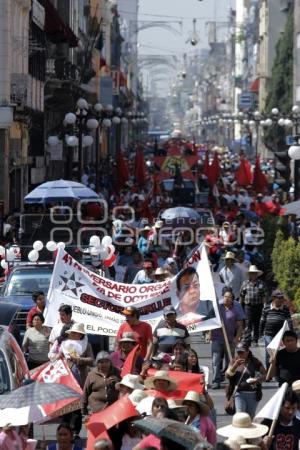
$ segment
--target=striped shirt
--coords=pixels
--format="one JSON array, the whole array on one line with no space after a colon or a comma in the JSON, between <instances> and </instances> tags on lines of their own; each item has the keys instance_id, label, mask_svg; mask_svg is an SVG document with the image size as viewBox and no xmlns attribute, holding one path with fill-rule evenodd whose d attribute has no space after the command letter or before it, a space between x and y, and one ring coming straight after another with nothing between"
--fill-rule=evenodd
<instances>
[{"instance_id":1,"label":"striped shirt","mask_svg":"<svg viewBox=\"0 0 300 450\"><path fill-rule=\"evenodd\" d=\"M269 336L274 337L277 333L282 327L286 319L288 322L289 328L293 329L292 321L289 309L285 304L280 308L276 308L271 305L273 304L269 304L264 306L260 322L260 336L266 335Z\"/></svg>"},{"instance_id":2,"label":"striped shirt","mask_svg":"<svg viewBox=\"0 0 300 450\"><path fill-rule=\"evenodd\" d=\"M159 352L172 354L173 350L173 346L175 345L178 340L183 340L187 346L189 343L189 334L187 328L183 325L177 322L176 321L175 327L171 328L165 320L162 320L158 325L154 332L153 337L154 335L154 341L157 345L158 349L156 350Z\"/></svg>"}]
</instances>

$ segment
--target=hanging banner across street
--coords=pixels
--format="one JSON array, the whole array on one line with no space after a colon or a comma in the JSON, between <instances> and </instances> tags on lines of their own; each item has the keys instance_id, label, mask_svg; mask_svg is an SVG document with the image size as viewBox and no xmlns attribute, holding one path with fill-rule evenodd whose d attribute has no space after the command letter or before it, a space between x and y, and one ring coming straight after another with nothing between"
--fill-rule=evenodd
<instances>
[{"instance_id":1,"label":"hanging banner across street","mask_svg":"<svg viewBox=\"0 0 300 450\"><path fill-rule=\"evenodd\" d=\"M115 336L124 318L122 311L127 306L134 306L138 308L141 314L141 320L148 322L154 329L163 316L163 310L165 306L171 305L176 308L178 321L187 326L190 333L217 328L221 326L216 300L214 286L205 248L203 244L190 254L182 270L173 278L160 283L144 284L125 284L111 280L91 271L77 261L62 249L58 251L48 294L45 324L52 327L57 323L59 306L63 303L71 305L73 310L72 319L84 324L87 333Z\"/></svg>"}]
</instances>

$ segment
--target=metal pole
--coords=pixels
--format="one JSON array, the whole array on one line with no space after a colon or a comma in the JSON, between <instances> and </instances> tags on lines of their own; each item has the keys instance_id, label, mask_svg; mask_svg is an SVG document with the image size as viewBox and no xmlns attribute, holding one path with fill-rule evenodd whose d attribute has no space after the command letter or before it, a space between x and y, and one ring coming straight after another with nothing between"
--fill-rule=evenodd
<instances>
[{"instance_id":1,"label":"metal pole","mask_svg":"<svg viewBox=\"0 0 300 450\"><path fill-rule=\"evenodd\" d=\"M96 130L96 140L95 144L96 150L96 156L95 160L96 170L95 178L96 192L98 192L99 186L99 163L100 143L99 134L100 124L99 126Z\"/></svg>"},{"instance_id":2,"label":"metal pole","mask_svg":"<svg viewBox=\"0 0 300 450\"><path fill-rule=\"evenodd\" d=\"M259 123L260 122L256 121L256 136L255 151L255 158L257 157L258 151L259 135Z\"/></svg>"},{"instance_id":3,"label":"metal pole","mask_svg":"<svg viewBox=\"0 0 300 450\"><path fill-rule=\"evenodd\" d=\"M83 171L83 163L82 144L82 131L83 133L82 126L82 118L80 113L79 118L79 127L78 146L78 182L81 182L81 179Z\"/></svg>"},{"instance_id":4,"label":"metal pole","mask_svg":"<svg viewBox=\"0 0 300 450\"><path fill-rule=\"evenodd\" d=\"M294 163L294 201L298 200L300 197L300 160L295 160Z\"/></svg>"}]
</instances>

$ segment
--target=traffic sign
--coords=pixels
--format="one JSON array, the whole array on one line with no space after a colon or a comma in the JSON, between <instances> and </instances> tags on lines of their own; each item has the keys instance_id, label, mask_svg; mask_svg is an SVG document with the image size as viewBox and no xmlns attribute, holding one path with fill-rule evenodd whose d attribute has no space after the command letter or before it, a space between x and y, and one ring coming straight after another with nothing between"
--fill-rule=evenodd
<instances>
[{"instance_id":1,"label":"traffic sign","mask_svg":"<svg viewBox=\"0 0 300 450\"><path fill-rule=\"evenodd\" d=\"M251 92L242 92L242 93L238 95L238 105L239 109L251 109L253 105L254 99L254 94Z\"/></svg>"}]
</instances>

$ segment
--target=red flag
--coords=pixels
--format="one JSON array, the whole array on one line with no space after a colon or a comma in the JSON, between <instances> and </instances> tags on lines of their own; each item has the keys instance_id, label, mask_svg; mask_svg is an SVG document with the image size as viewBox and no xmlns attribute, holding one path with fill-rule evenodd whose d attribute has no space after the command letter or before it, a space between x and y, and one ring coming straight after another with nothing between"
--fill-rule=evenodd
<instances>
[{"instance_id":1,"label":"red flag","mask_svg":"<svg viewBox=\"0 0 300 450\"><path fill-rule=\"evenodd\" d=\"M251 184L252 182L253 174L252 176L251 166L249 162L245 158L241 157L240 161L240 165L235 175L235 179L239 186L247 186Z\"/></svg>"},{"instance_id":2,"label":"red flag","mask_svg":"<svg viewBox=\"0 0 300 450\"><path fill-rule=\"evenodd\" d=\"M169 370L168 374L170 377L175 379L177 383L177 387L176 391L171 392L171 394L178 392L178 391L186 393L188 391L192 390L202 394L204 389L204 374L197 374L177 371L173 371ZM148 376L154 376L157 370L153 369L150 369L146 372ZM173 398L173 395L170 396Z\"/></svg>"},{"instance_id":3,"label":"red flag","mask_svg":"<svg viewBox=\"0 0 300 450\"><path fill-rule=\"evenodd\" d=\"M138 147L136 151L135 162L135 179L138 185L140 186L144 186L146 182L146 171L144 157L142 147Z\"/></svg>"},{"instance_id":4,"label":"red flag","mask_svg":"<svg viewBox=\"0 0 300 450\"><path fill-rule=\"evenodd\" d=\"M153 183L152 192L152 196L156 196L160 195L161 191L158 180L154 174L153 177Z\"/></svg>"},{"instance_id":5,"label":"red flag","mask_svg":"<svg viewBox=\"0 0 300 450\"><path fill-rule=\"evenodd\" d=\"M123 156L121 151L117 151L116 160L117 167L116 186L117 191L121 190L129 179L129 172Z\"/></svg>"},{"instance_id":6,"label":"red flag","mask_svg":"<svg viewBox=\"0 0 300 450\"><path fill-rule=\"evenodd\" d=\"M99 423L104 425L107 431L108 430L115 425L131 417L138 416L139 414L130 400L127 395L122 397L112 404L103 410L99 412L92 414L86 426L90 432L91 431L95 436L98 432L99 428Z\"/></svg>"},{"instance_id":7,"label":"red flag","mask_svg":"<svg viewBox=\"0 0 300 450\"><path fill-rule=\"evenodd\" d=\"M139 354L140 346L141 345L136 345L128 355L125 361L121 372L121 375L122 379L125 375L129 374L134 373L135 366L136 360Z\"/></svg>"},{"instance_id":8,"label":"red flag","mask_svg":"<svg viewBox=\"0 0 300 450\"><path fill-rule=\"evenodd\" d=\"M213 161L209 169L208 181L211 187L212 187L216 184L218 179L220 176L220 170L218 153L216 152L215 152Z\"/></svg>"},{"instance_id":9,"label":"red flag","mask_svg":"<svg viewBox=\"0 0 300 450\"><path fill-rule=\"evenodd\" d=\"M72 398L61 400L51 404L41 405L46 415L53 418L71 412L80 408L80 398L82 394L82 391L80 387L67 364L62 358L53 363L49 362L38 367L30 372L31 379L38 381L38 382L63 384L75 390L78 394L79 399Z\"/></svg>"},{"instance_id":10,"label":"red flag","mask_svg":"<svg viewBox=\"0 0 300 450\"><path fill-rule=\"evenodd\" d=\"M262 171L260 165L260 160L259 156L257 156L255 164L253 179L253 187L256 192L259 193L263 192L264 190L268 185L268 181L265 175Z\"/></svg>"},{"instance_id":11,"label":"red flag","mask_svg":"<svg viewBox=\"0 0 300 450\"><path fill-rule=\"evenodd\" d=\"M205 154L205 158L204 163L203 172L206 177L209 177L209 172L210 168L209 163L209 151L207 150Z\"/></svg>"}]
</instances>

